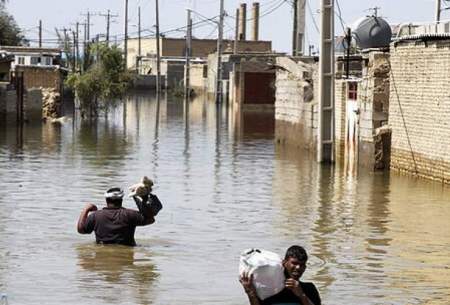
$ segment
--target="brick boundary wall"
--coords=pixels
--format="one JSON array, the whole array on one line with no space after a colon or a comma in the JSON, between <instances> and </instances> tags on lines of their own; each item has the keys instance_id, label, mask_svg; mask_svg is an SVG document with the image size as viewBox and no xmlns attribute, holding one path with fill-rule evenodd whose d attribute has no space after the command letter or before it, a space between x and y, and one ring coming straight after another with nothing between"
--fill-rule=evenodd
<instances>
[{"instance_id":1,"label":"brick boundary wall","mask_svg":"<svg viewBox=\"0 0 450 305\"><path fill-rule=\"evenodd\" d=\"M401 42L391 46L391 80L389 114L389 124L392 130L391 169L445 182L450 184L450 96L448 86L450 79L450 40L421 41L411 41Z\"/></svg>"},{"instance_id":2,"label":"brick boundary wall","mask_svg":"<svg viewBox=\"0 0 450 305\"><path fill-rule=\"evenodd\" d=\"M343 160L345 154L346 118L346 109L347 87L347 81L342 79L336 79L335 82L335 155L337 161Z\"/></svg>"},{"instance_id":3,"label":"brick boundary wall","mask_svg":"<svg viewBox=\"0 0 450 305\"><path fill-rule=\"evenodd\" d=\"M277 143L295 147L304 148L314 155L317 151L317 144L318 112L317 103L314 98L317 97L317 65L313 64L297 63L286 57L277 57L276 64L280 67L277 71L276 75L275 126L275 138ZM311 79L312 86L311 88L305 78L305 76Z\"/></svg>"}]
</instances>

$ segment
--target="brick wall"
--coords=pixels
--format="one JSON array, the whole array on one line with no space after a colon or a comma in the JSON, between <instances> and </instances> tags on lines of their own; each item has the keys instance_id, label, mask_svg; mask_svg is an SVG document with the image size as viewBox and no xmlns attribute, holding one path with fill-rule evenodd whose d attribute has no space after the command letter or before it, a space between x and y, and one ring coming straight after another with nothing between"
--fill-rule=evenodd
<instances>
[{"instance_id":1,"label":"brick wall","mask_svg":"<svg viewBox=\"0 0 450 305\"><path fill-rule=\"evenodd\" d=\"M448 86L450 79L450 40L439 40L435 41L415 41L401 42L391 48L391 81L389 115L389 124L392 130L391 168L450 183L450 97Z\"/></svg>"},{"instance_id":2,"label":"brick wall","mask_svg":"<svg viewBox=\"0 0 450 305\"><path fill-rule=\"evenodd\" d=\"M59 91L61 87L62 83L62 78L60 69L51 67L27 66L16 66L16 72L24 72L24 85L25 89L29 89L42 87L47 88L54 88Z\"/></svg>"},{"instance_id":3,"label":"brick wall","mask_svg":"<svg viewBox=\"0 0 450 305\"><path fill-rule=\"evenodd\" d=\"M305 148L314 153L316 152L318 119L317 112L317 101L313 98L317 96L317 78L317 64L312 63L308 64L301 62L297 63L286 57L277 57L276 62L278 68L276 78L275 125L275 137L277 142Z\"/></svg>"},{"instance_id":4,"label":"brick wall","mask_svg":"<svg viewBox=\"0 0 450 305\"><path fill-rule=\"evenodd\" d=\"M346 116L347 85L347 81L342 79L336 79L335 82L335 144L336 156L338 160L343 156L345 148Z\"/></svg>"}]
</instances>

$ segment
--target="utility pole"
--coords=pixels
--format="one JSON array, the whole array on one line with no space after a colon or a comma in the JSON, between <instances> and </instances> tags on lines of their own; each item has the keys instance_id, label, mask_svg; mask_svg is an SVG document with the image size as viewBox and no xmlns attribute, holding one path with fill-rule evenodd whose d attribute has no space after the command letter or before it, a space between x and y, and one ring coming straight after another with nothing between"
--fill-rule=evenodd
<instances>
[{"instance_id":1,"label":"utility pole","mask_svg":"<svg viewBox=\"0 0 450 305\"><path fill-rule=\"evenodd\" d=\"M125 0L125 15L124 24L125 29L124 30L125 34L124 41L124 59L125 71L128 67L127 63L128 51L128 0Z\"/></svg>"},{"instance_id":2,"label":"utility pole","mask_svg":"<svg viewBox=\"0 0 450 305\"><path fill-rule=\"evenodd\" d=\"M158 104L159 106L159 99L161 86L160 81L160 42L159 23L159 5L158 0L155 0L156 20L156 37L157 65L157 70L156 87L156 91Z\"/></svg>"},{"instance_id":3,"label":"utility pole","mask_svg":"<svg viewBox=\"0 0 450 305\"><path fill-rule=\"evenodd\" d=\"M110 28L111 18L115 18L119 16L117 15L112 15L109 9L107 12L107 14L103 14L99 13L99 17L100 16L106 17L106 42L107 46L109 46L110 34Z\"/></svg>"},{"instance_id":4,"label":"utility pole","mask_svg":"<svg viewBox=\"0 0 450 305\"><path fill-rule=\"evenodd\" d=\"M106 39L106 45L109 46L109 42L110 28L110 10L108 10L107 15L107 24Z\"/></svg>"},{"instance_id":5,"label":"utility pole","mask_svg":"<svg viewBox=\"0 0 450 305\"><path fill-rule=\"evenodd\" d=\"M436 0L436 17L435 19L436 23L439 23L441 18L440 19L441 15L441 0Z\"/></svg>"},{"instance_id":6,"label":"utility pole","mask_svg":"<svg viewBox=\"0 0 450 305\"><path fill-rule=\"evenodd\" d=\"M141 58L141 8L139 5L138 10L138 55L136 58L136 68L138 75L139 73L139 69Z\"/></svg>"},{"instance_id":7,"label":"utility pole","mask_svg":"<svg viewBox=\"0 0 450 305\"><path fill-rule=\"evenodd\" d=\"M139 5L138 10L138 55L140 58L141 54L141 8Z\"/></svg>"},{"instance_id":8,"label":"utility pole","mask_svg":"<svg viewBox=\"0 0 450 305\"><path fill-rule=\"evenodd\" d=\"M294 16L293 17L293 29L292 52L292 56L297 56L297 44L298 30L297 25L298 27L298 20L297 22L298 16L298 0L294 0L293 3Z\"/></svg>"},{"instance_id":9,"label":"utility pole","mask_svg":"<svg viewBox=\"0 0 450 305\"><path fill-rule=\"evenodd\" d=\"M39 48L42 48L42 20L39 20Z\"/></svg>"},{"instance_id":10,"label":"utility pole","mask_svg":"<svg viewBox=\"0 0 450 305\"><path fill-rule=\"evenodd\" d=\"M75 46L76 50L76 58L77 68L79 69L80 64L79 61L79 57L80 59L79 54L79 22L76 22L76 42Z\"/></svg>"},{"instance_id":11,"label":"utility pole","mask_svg":"<svg viewBox=\"0 0 450 305\"><path fill-rule=\"evenodd\" d=\"M186 51L185 72L185 98L187 101L190 97L190 66L191 46L192 24L191 14L191 10L187 8L187 21L186 42Z\"/></svg>"},{"instance_id":12,"label":"utility pole","mask_svg":"<svg viewBox=\"0 0 450 305\"><path fill-rule=\"evenodd\" d=\"M300 56L304 54L304 47L305 25L305 12L306 0L298 0L297 7L297 31L296 44L296 48L297 56Z\"/></svg>"},{"instance_id":13,"label":"utility pole","mask_svg":"<svg viewBox=\"0 0 450 305\"><path fill-rule=\"evenodd\" d=\"M81 14L81 15L86 17L86 23L85 36L85 40L88 41L90 40L90 18L92 15L88 10L86 14Z\"/></svg>"},{"instance_id":14,"label":"utility pole","mask_svg":"<svg viewBox=\"0 0 450 305\"><path fill-rule=\"evenodd\" d=\"M73 58L72 63L72 72L76 72L77 61L76 52L76 48L77 42L76 35L75 31L72 31L73 39L73 43L72 54Z\"/></svg>"},{"instance_id":15,"label":"utility pole","mask_svg":"<svg viewBox=\"0 0 450 305\"><path fill-rule=\"evenodd\" d=\"M83 62L81 66L82 66L81 70L83 74L84 72L87 67L86 68L87 63L88 49L87 51L88 46L87 39L87 23L84 23L84 32L83 49Z\"/></svg>"},{"instance_id":16,"label":"utility pole","mask_svg":"<svg viewBox=\"0 0 450 305\"><path fill-rule=\"evenodd\" d=\"M334 76L334 0L321 0L321 13L320 36L320 45L319 74L319 119L318 142L318 162L325 162L332 163L334 160Z\"/></svg>"},{"instance_id":17,"label":"utility pole","mask_svg":"<svg viewBox=\"0 0 450 305\"><path fill-rule=\"evenodd\" d=\"M224 0L220 0L220 13L218 30L217 49L217 67L216 71L217 73L216 78L215 99L217 104L220 104L222 101L222 93L223 95L222 88L222 42L223 34L224 12Z\"/></svg>"}]
</instances>

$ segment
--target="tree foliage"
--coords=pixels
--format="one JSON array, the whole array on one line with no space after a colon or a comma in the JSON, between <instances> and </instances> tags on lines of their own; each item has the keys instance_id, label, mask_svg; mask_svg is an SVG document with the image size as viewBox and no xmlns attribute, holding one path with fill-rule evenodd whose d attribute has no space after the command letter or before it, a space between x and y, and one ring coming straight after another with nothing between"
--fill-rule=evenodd
<instances>
[{"instance_id":1,"label":"tree foliage","mask_svg":"<svg viewBox=\"0 0 450 305\"><path fill-rule=\"evenodd\" d=\"M17 46L26 44L27 42L21 32L15 20L6 10L4 4L0 2L0 45Z\"/></svg>"},{"instance_id":2,"label":"tree foliage","mask_svg":"<svg viewBox=\"0 0 450 305\"><path fill-rule=\"evenodd\" d=\"M104 44L96 44L91 47L91 53L95 59L93 63L84 74L71 73L67 79L66 84L75 90L77 97L80 102L81 113L96 116L99 109L106 108L118 98L123 97L130 85L132 80L132 74L126 70L122 53L116 46L109 47Z\"/></svg>"}]
</instances>

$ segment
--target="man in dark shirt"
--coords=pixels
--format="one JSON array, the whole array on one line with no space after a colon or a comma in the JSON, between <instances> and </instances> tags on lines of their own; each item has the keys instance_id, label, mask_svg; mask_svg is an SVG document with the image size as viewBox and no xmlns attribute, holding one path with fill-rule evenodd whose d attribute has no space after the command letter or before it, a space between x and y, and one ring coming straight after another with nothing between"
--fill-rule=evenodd
<instances>
[{"instance_id":1,"label":"man in dark shirt","mask_svg":"<svg viewBox=\"0 0 450 305\"><path fill-rule=\"evenodd\" d=\"M306 268L307 254L304 248L299 246L294 245L289 248L286 253L283 262L283 266L285 269L285 277L286 275L285 287L281 292L264 300L259 299L252 281L253 280L252 275L244 274L241 276L240 281L249 299L250 305L274 305L278 304L287 305L321 305L321 300L318 291L313 283L305 282L301 282L300 278L303 274Z\"/></svg>"},{"instance_id":2,"label":"man in dark shirt","mask_svg":"<svg viewBox=\"0 0 450 305\"><path fill-rule=\"evenodd\" d=\"M87 204L82 211L78 221L77 229L80 234L89 234L95 231L96 238L96 242L102 244L119 244L133 246L137 245L134 238L136 226L143 226L151 224L155 221L154 217L155 215L148 204L139 204L139 211L128 209L122 207L122 202L124 194L120 188L111 188L105 194L107 206L99 211L94 204ZM151 195L155 200L159 201L155 195Z\"/></svg>"}]
</instances>

